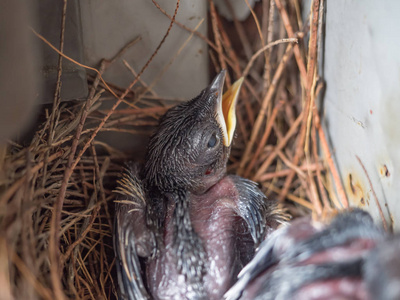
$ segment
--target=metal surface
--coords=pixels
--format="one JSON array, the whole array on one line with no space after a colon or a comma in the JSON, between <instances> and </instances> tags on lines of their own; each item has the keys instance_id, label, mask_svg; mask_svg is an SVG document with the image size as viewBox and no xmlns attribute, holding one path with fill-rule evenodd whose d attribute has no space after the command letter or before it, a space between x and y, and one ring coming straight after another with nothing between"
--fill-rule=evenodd
<instances>
[{"instance_id":1,"label":"metal surface","mask_svg":"<svg viewBox=\"0 0 400 300\"><path fill-rule=\"evenodd\" d=\"M32 26L36 20L34 12L35 8L30 1L19 1L5 0L0 3L0 38L1 42L0 51L0 145L4 144L7 139L12 139L24 132L23 129L32 123L36 112L35 105L37 102L37 93L40 92L40 83L37 74L38 64L40 63L37 58L39 53L38 48L38 44L30 31L28 26Z\"/></svg>"},{"instance_id":2,"label":"metal surface","mask_svg":"<svg viewBox=\"0 0 400 300\"><path fill-rule=\"evenodd\" d=\"M80 2L82 20L85 61L92 66L97 66L102 58L111 58L125 45L130 41L139 36L143 39L127 51L122 57L133 67L136 72L140 71L165 35L171 20L163 14L150 0L140 0L100 1L88 0ZM141 78L150 85L160 76L159 80L154 84L154 90L164 97L178 97L184 99L189 99L195 96L202 88L208 84L208 61L207 44L197 36L193 36L186 47L182 48L185 42L192 35L187 31L174 24L168 37L160 50ZM198 25L201 19L206 18L207 12L207 1L181 1L177 16L177 20L193 30ZM111 82L125 88L133 79L133 75L123 64L121 59L108 68L105 78ZM162 8L166 10L169 15L173 15L177 0L159 1ZM205 35L207 31L207 23L205 19L198 31ZM181 48L182 49L173 61L172 60Z\"/></svg>"},{"instance_id":3,"label":"metal surface","mask_svg":"<svg viewBox=\"0 0 400 300\"><path fill-rule=\"evenodd\" d=\"M57 48L59 48L60 43L61 21L63 5L63 1L43 0L35 0L34 2L38 9L38 14L39 26L35 29ZM70 0L67 4L65 31L64 40L64 53L68 56L80 62L85 63L83 59L83 47L81 21L81 17L79 11L79 5L77 0ZM63 58L61 82L62 81L60 100L66 100L85 99L88 93L88 87L85 69ZM52 103L56 86L58 67L58 54L52 49L40 41L42 46L43 65L41 67L41 74L44 87L43 92L39 97L43 103Z\"/></svg>"},{"instance_id":4,"label":"metal surface","mask_svg":"<svg viewBox=\"0 0 400 300\"><path fill-rule=\"evenodd\" d=\"M323 112L332 147L351 205L363 207L373 215L374 219L380 222L379 208L374 197L368 178L356 156L360 158L365 167L377 196L383 213L389 222L397 231L400 227L400 129L398 123L398 115L400 111L400 39L399 1L375 1L371 0L355 1L326 1L326 29L323 73L327 86L324 102Z\"/></svg>"},{"instance_id":5,"label":"metal surface","mask_svg":"<svg viewBox=\"0 0 400 300\"><path fill-rule=\"evenodd\" d=\"M80 1L80 6L83 34L85 63L96 68L103 58L110 59L116 55L126 44L140 36L141 40L131 47L116 61L107 69L104 78L109 82L125 88L133 81L134 77L124 64L123 59L138 73L146 63L165 35L170 24L170 19L161 12L151 1L145 0L95 1L91 0ZM205 41L174 24L164 43L141 77L144 82L151 87L162 98L169 98L185 100L193 98L209 83L208 72L208 49ZM102 132L97 137L121 150L135 154L133 158L138 160L143 157L148 135L133 135L122 132ZM176 19L189 28L194 29L204 19L198 30L203 35L207 35L207 1L181 1ZM158 2L162 8L166 10L169 15L173 15L177 1L172 0Z\"/></svg>"}]
</instances>

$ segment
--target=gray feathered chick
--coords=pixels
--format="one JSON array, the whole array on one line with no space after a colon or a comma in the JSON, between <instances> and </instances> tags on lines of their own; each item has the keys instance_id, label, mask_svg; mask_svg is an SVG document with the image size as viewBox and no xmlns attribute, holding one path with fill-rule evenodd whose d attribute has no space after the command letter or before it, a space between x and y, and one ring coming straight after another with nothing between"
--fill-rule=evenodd
<instances>
[{"instance_id":1,"label":"gray feathered chick","mask_svg":"<svg viewBox=\"0 0 400 300\"><path fill-rule=\"evenodd\" d=\"M273 202L266 201L265 197L253 182L239 177L226 175L226 166L230 151L236 123L235 108L242 80L237 81L223 96L225 71L221 71L206 89L193 99L170 109L161 119L158 128L150 140L144 166L139 170L129 166L117 190L120 195L116 211L116 221L114 241L122 297L129 299L220 299L223 294L232 284L241 268L251 259L258 244L262 241L268 228L276 226L282 219L281 213Z\"/></svg>"}]
</instances>

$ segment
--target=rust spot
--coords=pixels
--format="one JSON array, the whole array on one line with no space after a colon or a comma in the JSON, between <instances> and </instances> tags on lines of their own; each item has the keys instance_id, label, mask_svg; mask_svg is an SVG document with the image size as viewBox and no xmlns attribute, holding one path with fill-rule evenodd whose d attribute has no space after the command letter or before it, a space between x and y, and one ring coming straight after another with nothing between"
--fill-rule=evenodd
<instances>
[{"instance_id":1,"label":"rust spot","mask_svg":"<svg viewBox=\"0 0 400 300\"><path fill-rule=\"evenodd\" d=\"M390 221L391 223L390 225L392 232L395 225L395 220L393 215L391 214L393 213L389 213Z\"/></svg>"},{"instance_id":2,"label":"rust spot","mask_svg":"<svg viewBox=\"0 0 400 300\"><path fill-rule=\"evenodd\" d=\"M352 175L353 174L349 173L349 183L352 193L354 194L356 193L353 183L352 179Z\"/></svg>"},{"instance_id":3,"label":"rust spot","mask_svg":"<svg viewBox=\"0 0 400 300\"><path fill-rule=\"evenodd\" d=\"M365 206L367 203L369 206L368 195L366 196L362 185L356 177L355 179L352 173L349 173L347 182L347 186L350 193L349 194L349 199L354 205L361 206Z\"/></svg>"},{"instance_id":4,"label":"rust spot","mask_svg":"<svg viewBox=\"0 0 400 300\"><path fill-rule=\"evenodd\" d=\"M391 174L390 173L386 165L383 165L380 169L380 173L381 175L386 177L390 177Z\"/></svg>"},{"instance_id":5,"label":"rust spot","mask_svg":"<svg viewBox=\"0 0 400 300\"><path fill-rule=\"evenodd\" d=\"M389 177L390 175L390 173L386 165L384 165L384 167L385 173L384 173L386 177Z\"/></svg>"}]
</instances>

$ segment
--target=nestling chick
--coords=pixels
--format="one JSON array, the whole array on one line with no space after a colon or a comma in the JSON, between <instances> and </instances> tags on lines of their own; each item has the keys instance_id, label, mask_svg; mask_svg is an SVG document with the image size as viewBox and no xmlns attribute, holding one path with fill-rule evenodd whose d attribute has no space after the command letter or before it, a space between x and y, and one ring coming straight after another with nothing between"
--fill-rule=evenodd
<instances>
[{"instance_id":1,"label":"nestling chick","mask_svg":"<svg viewBox=\"0 0 400 300\"><path fill-rule=\"evenodd\" d=\"M358 209L339 213L328 226L317 226L308 218L298 219L286 227L282 227L269 236L260 246L259 250L255 257L240 273L238 282L224 295L227 300L242 299L276 300L283 299L309 300L334 299L357 299L361 300L376 299L399 299L400 289L394 287L400 283L400 261L398 257L399 237L393 238L383 243L386 236L385 232L377 227L368 213Z\"/></svg>"},{"instance_id":2,"label":"nestling chick","mask_svg":"<svg viewBox=\"0 0 400 300\"><path fill-rule=\"evenodd\" d=\"M150 140L145 164L140 171L130 168L122 180L117 191L124 196L118 200L114 241L122 297L129 299L220 299L224 293L233 283L239 271L252 258L256 246L261 242L269 228L275 227L282 217L274 202L266 201L265 197L253 182L236 176L226 176L226 165L229 155L236 124L235 108L242 80L237 81L226 94L222 95L225 76L224 70L196 98L170 109L161 119L157 130Z\"/></svg>"}]
</instances>

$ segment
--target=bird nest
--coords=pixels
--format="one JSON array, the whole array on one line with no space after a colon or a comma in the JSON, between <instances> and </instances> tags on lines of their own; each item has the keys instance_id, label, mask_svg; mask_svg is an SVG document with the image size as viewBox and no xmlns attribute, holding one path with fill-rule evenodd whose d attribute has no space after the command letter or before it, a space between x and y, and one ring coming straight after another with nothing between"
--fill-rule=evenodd
<instances>
[{"instance_id":1,"label":"bird nest","mask_svg":"<svg viewBox=\"0 0 400 300\"><path fill-rule=\"evenodd\" d=\"M2 288L2 299L71 298L116 299L117 291L112 237L115 183L125 161L132 158L97 137L100 132L124 132L136 136L141 133L148 136L159 118L168 108L163 101L152 99L151 90L139 79L167 36L171 26L180 26L173 15L165 37L136 78L127 88L121 88L104 81L102 76L110 65L121 58L126 47L111 60L104 60L98 70L88 70L91 88L87 100L82 102L60 102L57 90L53 106L44 112L43 120L32 139L24 146L10 141L1 157L2 172L0 205L2 206L0 248L0 281ZM245 79L238 104L236 137L229 162L228 171L256 181L268 197L278 199L291 215L298 216L313 213L317 217L342 204L346 207L346 199L330 154L325 133L321 127L316 103L323 86L317 75L317 58L321 29L321 7L314 5L307 22L302 24L299 1L291 1L285 6L281 0L259 2L245 22L227 21L220 17L211 0L209 22L210 38L194 33L209 45L213 72L228 68L227 85L244 75ZM60 53L64 60L69 58ZM308 37L308 45L303 37Z\"/></svg>"}]
</instances>

